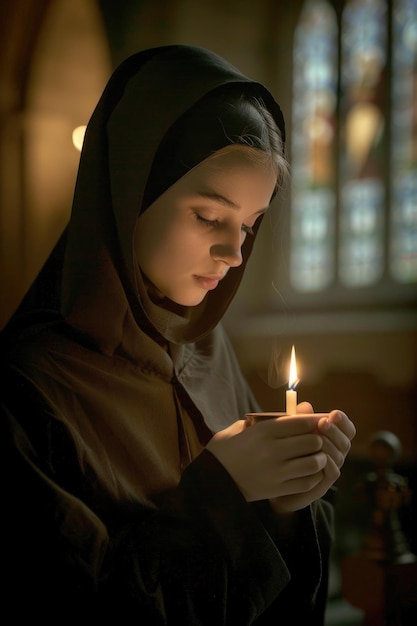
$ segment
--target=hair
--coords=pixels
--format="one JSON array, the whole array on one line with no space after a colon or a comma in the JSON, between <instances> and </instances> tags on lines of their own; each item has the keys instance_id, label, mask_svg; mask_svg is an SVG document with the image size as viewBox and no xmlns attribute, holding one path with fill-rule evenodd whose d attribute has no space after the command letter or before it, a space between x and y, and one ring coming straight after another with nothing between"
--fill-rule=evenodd
<instances>
[{"instance_id":1,"label":"hair","mask_svg":"<svg viewBox=\"0 0 417 626\"><path fill-rule=\"evenodd\" d=\"M289 173L289 164L285 156L285 145L282 139L281 132L271 114L264 104L263 101L255 97L243 98L237 104L238 107L253 107L257 112L264 123L263 132L255 134L249 130L236 137L232 142L219 150L214 152L206 158L210 159L214 159L227 151L239 150L243 146L251 149L245 150L245 154L250 162L262 165L266 165L270 164L275 170L277 180L275 192L286 183Z\"/></svg>"},{"instance_id":2,"label":"hair","mask_svg":"<svg viewBox=\"0 0 417 626\"><path fill-rule=\"evenodd\" d=\"M285 147L281 132L272 115L259 97L245 91L241 84L220 87L206 95L187 111L173 124L164 137L155 156L145 190L141 208L141 212L145 211L162 193L194 167L207 158L213 158L226 147L239 147L252 148L244 152L255 162L263 164L269 162L275 169L277 181L275 192L286 180L289 169L285 154Z\"/></svg>"}]
</instances>

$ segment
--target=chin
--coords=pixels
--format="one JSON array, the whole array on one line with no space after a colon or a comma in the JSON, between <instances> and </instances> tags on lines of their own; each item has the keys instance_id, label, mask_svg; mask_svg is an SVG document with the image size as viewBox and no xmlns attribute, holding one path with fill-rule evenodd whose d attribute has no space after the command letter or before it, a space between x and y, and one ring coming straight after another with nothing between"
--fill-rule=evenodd
<instances>
[{"instance_id":1,"label":"chin","mask_svg":"<svg viewBox=\"0 0 417 626\"><path fill-rule=\"evenodd\" d=\"M193 307L197 306L202 303L205 298L207 297L207 293L202 294L204 295L194 296L196 297L182 298L174 299L173 301L177 304L184 307Z\"/></svg>"},{"instance_id":2,"label":"chin","mask_svg":"<svg viewBox=\"0 0 417 626\"><path fill-rule=\"evenodd\" d=\"M207 296L205 296L201 298L183 302L182 306L187 307L195 307L201 304L205 298Z\"/></svg>"},{"instance_id":3,"label":"chin","mask_svg":"<svg viewBox=\"0 0 417 626\"><path fill-rule=\"evenodd\" d=\"M188 307L195 307L202 303L207 296L207 292L204 293L184 295L186 294L178 295L170 291L166 290L165 293L158 291L160 295L160 300L156 303L161 306L170 310L176 311L176 310L181 308L184 309Z\"/></svg>"}]
</instances>

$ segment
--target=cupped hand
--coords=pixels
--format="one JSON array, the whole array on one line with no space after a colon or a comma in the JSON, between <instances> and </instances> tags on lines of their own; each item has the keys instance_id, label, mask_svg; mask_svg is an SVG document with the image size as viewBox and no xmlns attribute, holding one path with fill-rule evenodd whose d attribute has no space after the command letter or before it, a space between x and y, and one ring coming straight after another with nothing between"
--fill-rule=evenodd
<instances>
[{"instance_id":1,"label":"cupped hand","mask_svg":"<svg viewBox=\"0 0 417 626\"><path fill-rule=\"evenodd\" d=\"M323 439L317 430L320 418L313 415L308 416L277 418L264 421L250 427L244 420L239 420L226 429L218 433L209 441L207 448L222 464L232 477L244 496L249 501L284 497L311 492L322 482L324 471L328 461L328 455L322 451Z\"/></svg>"},{"instance_id":2,"label":"cupped hand","mask_svg":"<svg viewBox=\"0 0 417 626\"><path fill-rule=\"evenodd\" d=\"M351 447L351 441L356 433L355 427L346 414L338 410L334 410L324 416L315 414L312 405L307 402L302 402L297 407L298 416L270 419L251 426L244 420L239 420L226 429L219 432L208 443L207 448L223 465L232 477L248 501L269 499L274 509L281 513L290 513L305 507L324 495L340 476L340 470Z\"/></svg>"},{"instance_id":3,"label":"cupped hand","mask_svg":"<svg viewBox=\"0 0 417 626\"><path fill-rule=\"evenodd\" d=\"M322 450L326 455L327 461L322 473L322 479L310 490L303 493L294 493L287 496L275 499L271 502L275 510L281 512L291 512L303 508L323 496L339 477L341 468L351 447L351 442L357 432L354 425L345 413L339 410L333 410L325 417L320 418L317 424L317 431L322 439ZM304 402L297 405L297 413L313 413L313 409L310 403Z\"/></svg>"}]
</instances>

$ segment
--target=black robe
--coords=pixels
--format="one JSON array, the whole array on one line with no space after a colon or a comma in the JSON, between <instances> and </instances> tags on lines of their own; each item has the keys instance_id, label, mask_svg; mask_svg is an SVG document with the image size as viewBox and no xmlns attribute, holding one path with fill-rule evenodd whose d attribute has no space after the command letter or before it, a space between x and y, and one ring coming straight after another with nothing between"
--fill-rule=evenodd
<instances>
[{"instance_id":1,"label":"black robe","mask_svg":"<svg viewBox=\"0 0 417 626\"><path fill-rule=\"evenodd\" d=\"M89 123L81 158L66 244L59 312L30 314L3 332L1 450L4 531L2 537L4 606L8 606L17 619L37 619L46 624L91 619L144 624L220 625L323 623L332 507L322 500L295 514L291 533L281 532L281 522L266 502L248 503L223 467L204 447L212 434L259 407L245 381L220 321L240 282L254 239L245 239L242 265L230 271L220 285L198 306L176 315L152 301L136 261L132 240L149 173L160 142L175 120L206 94L224 84L237 84L262 98L284 135L282 113L269 92L212 53L190 46L171 46L138 53L115 71Z\"/></svg>"}]
</instances>

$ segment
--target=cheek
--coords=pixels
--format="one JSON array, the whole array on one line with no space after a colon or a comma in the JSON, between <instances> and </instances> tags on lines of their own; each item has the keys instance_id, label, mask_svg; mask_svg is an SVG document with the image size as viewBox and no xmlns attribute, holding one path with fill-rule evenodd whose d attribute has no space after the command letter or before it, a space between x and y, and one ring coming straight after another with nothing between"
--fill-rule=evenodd
<instances>
[{"instance_id":1,"label":"cheek","mask_svg":"<svg viewBox=\"0 0 417 626\"><path fill-rule=\"evenodd\" d=\"M145 270L149 265L153 265L156 259L166 247L166 243L169 239L171 230L169 220L161 218L156 212L157 208L153 209L152 207L147 210L153 213L146 213L139 219L134 239L134 245L137 259L140 266Z\"/></svg>"},{"instance_id":2,"label":"cheek","mask_svg":"<svg viewBox=\"0 0 417 626\"><path fill-rule=\"evenodd\" d=\"M174 227L163 233L159 232L154 232L152 236L148 233L148 240L144 242L146 254L139 256L139 263L142 258L144 272L149 272L147 277L152 278L149 274L153 274L159 278L162 276L174 275L187 266L190 260L195 254L198 248L188 236L182 227Z\"/></svg>"},{"instance_id":3,"label":"cheek","mask_svg":"<svg viewBox=\"0 0 417 626\"><path fill-rule=\"evenodd\" d=\"M161 263L165 264L167 270L172 273L176 270L180 271L182 269L186 270L196 262L196 261L203 256L203 248L201 238L198 237L184 229L179 229L177 232L173 231L170 236L160 241L158 257Z\"/></svg>"}]
</instances>

